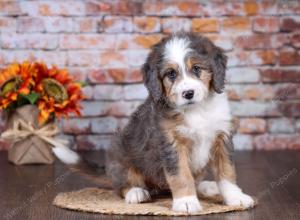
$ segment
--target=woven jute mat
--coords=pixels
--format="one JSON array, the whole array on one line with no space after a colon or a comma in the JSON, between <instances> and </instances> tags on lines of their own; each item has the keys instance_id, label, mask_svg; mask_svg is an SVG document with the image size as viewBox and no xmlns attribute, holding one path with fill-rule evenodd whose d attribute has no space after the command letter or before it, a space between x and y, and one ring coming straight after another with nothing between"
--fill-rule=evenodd
<instances>
[{"instance_id":1,"label":"woven jute mat","mask_svg":"<svg viewBox=\"0 0 300 220\"><path fill-rule=\"evenodd\" d=\"M150 202L146 203L136 204L126 204L124 200L119 197L111 190L96 188L87 188L77 191L63 193L59 193L54 200L53 204L56 206L72 210L105 214L128 215L146 215L169 216L179 216L188 215L185 213L175 212L171 210L172 202L171 197L155 198ZM238 211L245 210L245 208L238 206L228 206L222 205L220 198L216 198L212 199L201 199L201 203L203 207L203 211L192 215L205 215L215 213L221 213L233 211Z\"/></svg>"}]
</instances>

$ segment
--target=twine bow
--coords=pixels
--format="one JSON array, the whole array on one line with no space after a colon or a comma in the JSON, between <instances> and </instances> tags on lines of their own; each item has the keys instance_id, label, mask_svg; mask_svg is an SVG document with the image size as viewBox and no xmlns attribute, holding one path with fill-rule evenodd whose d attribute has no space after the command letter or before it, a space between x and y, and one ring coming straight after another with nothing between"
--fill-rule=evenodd
<instances>
[{"instance_id":1,"label":"twine bow","mask_svg":"<svg viewBox=\"0 0 300 220\"><path fill-rule=\"evenodd\" d=\"M46 142L56 147L61 147L66 148L68 144L68 142L69 141L61 139L52 137L56 135L60 132L59 131L58 127L53 123L48 124L44 126L41 128L35 129L32 125L31 123L27 123L23 120L19 119L13 122L13 126L12 128L5 131L1 134L1 139L2 139L14 142L20 141L32 135L36 136L40 138Z\"/></svg>"}]
</instances>

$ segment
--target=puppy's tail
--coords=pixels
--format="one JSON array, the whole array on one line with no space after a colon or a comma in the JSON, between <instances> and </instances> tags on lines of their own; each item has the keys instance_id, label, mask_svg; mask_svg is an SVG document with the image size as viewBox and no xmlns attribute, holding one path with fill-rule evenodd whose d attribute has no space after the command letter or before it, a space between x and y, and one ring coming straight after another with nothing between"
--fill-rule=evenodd
<instances>
[{"instance_id":1,"label":"puppy's tail","mask_svg":"<svg viewBox=\"0 0 300 220\"><path fill-rule=\"evenodd\" d=\"M82 175L105 188L112 188L112 183L110 179L105 175L105 166L100 166L97 164L91 161L89 161L79 156L79 154L78 154L67 147L60 146L58 147L53 147L52 149L57 158L64 163L68 165L69 168L74 172L76 172Z\"/></svg>"}]
</instances>

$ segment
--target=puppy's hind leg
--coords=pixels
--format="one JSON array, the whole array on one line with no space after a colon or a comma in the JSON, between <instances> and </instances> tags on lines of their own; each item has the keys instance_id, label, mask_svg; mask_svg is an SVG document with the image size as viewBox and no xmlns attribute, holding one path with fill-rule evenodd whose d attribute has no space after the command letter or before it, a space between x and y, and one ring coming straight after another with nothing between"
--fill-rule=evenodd
<instances>
[{"instance_id":1,"label":"puppy's hind leg","mask_svg":"<svg viewBox=\"0 0 300 220\"><path fill-rule=\"evenodd\" d=\"M150 201L151 199L149 191L146 188L143 175L135 169L134 168L130 168L127 172L127 183L125 187L123 187L121 191L122 195L125 199L126 203L134 204L139 203Z\"/></svg>"}]
</instances>

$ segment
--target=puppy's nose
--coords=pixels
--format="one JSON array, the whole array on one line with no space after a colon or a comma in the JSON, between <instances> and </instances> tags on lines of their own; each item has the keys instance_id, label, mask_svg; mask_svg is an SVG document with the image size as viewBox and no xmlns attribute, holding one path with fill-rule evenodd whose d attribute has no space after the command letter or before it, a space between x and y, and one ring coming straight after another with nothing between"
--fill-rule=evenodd
<instances>
[{"instance_id":1,"label":"puppy's nose","mask_svg":"<svg viewBox=\"0 0 300 220\"><path fill-rule=\"evenodd\" d=\"M187 99L188 100L192 99L194 96L194 90L186 90L188 91L184 91L182 94L183 98Z\"/></svg>"}]
</instances>

